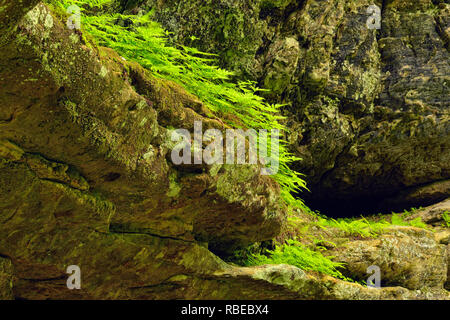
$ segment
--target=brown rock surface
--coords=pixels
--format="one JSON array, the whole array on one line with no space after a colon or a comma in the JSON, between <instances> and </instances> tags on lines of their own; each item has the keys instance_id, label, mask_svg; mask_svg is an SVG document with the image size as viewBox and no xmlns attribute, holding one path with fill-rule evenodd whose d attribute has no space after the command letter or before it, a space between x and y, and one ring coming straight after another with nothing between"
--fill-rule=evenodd
<instances>
[{"instance_id":1,"label":"brown rock surface","mask_svg":"<svg viewBox=\"0 0 450 320\"><path fill-rule=\"evenodd\" d=\"M364 280L368 278L367 269L372 265L380 267L382 286L399 286L411 289L435 288L442 289L447 279L447 246L437 243L432 232L412 227L392 227L375 239L351 241L342 248L331 250L327 253L336 257L336 261L346 263L346 274L356 279Z\"/></svg>"}]
</instances>

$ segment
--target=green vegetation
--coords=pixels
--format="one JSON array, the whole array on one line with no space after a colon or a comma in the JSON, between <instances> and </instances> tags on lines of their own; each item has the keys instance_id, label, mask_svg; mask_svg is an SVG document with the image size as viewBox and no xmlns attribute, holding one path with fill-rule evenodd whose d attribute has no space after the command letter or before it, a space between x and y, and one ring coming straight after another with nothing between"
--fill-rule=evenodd
<instances>
[{"instance_id":1,"label":"green vegetation","mask_svg":"<svg viewBox=\"0 0 450 320\"><path fill-rule=\"evenodd\" d=\"M449 228L450 228L450 213L449 211L445 211L442 216L442 217L444 221L443 226Z\"/></svg>"},{"instance_id":2,"label":"green vegetation","mask_svg":"<svg viewBox=\"0 0 450 320\"><path fill-rule=\"evenodd\" d=\"M269 104L256 94L260 91L253 82L245 82L233 83L230 79L233 73L219 68L214 65L214 55L201 52L196 49L183 46L175 47L168 45L166 31L157 23L151 20L151 13L143 16L131 15L95 13L104 5L108 4L112 0L80 0L76 1L62 0L47 0L58 10L64 10L74 3L82 8L82 29L95 39L98 44L113 49L128 60L137 62L157 77L173 81L181 85L189 92L195 95L218 117L225 119L235 118L235 120L225 120L231 127L259 129L279 129L282 136L288 129L279 121L283 119L278 109L283 106ZM280 139L279 156L280 167L278 173L272 177L282 186L282 197L289 205L304 208L303 202L291 195L306 186L301 174L290 169L289 164L300 159L288 152L286 140ZM224 117L229 114L233 117Z\"/></svg>"},{"instance_id":3,"label":"green vegetation","mask_svg":"<svg viewBox=\"0 0 450 320\"><path fill-rule=\"evenodd\" d=\"M418 217L414 219L409 221L405 221L403 216L400 214L393 214L392 217L392 223L393 225L406 226L411 226L421 228L428 229L428 226L422 221L421 217Z\"/></svg>"},{"instance_id":4,"label":"green vegetation","mask_svg":"<svg viewBox=\"0 0 450 320\"><path fill-rule=\"evenodd\" d=\"M288 240L284 243L276 246L275 251L267 250L261 254L249 254L245 265L277 264L290 264L306 270L316 271L336 277L348 281L352 280L347 278L337 269L344 267L343 264L332 261L333 257L323 255L321 251L328 250L323 246L334 247L338 247L335 243L327 239L321 235L313 235L308 231L311 226L316 226L325 231L332 229L336 229L344 231L345 236L358 236L364 238L373 238L378 236L386 229L395 225L402 226L411 226L421 228L430 229L419 217L406 222L405 218L410 216L418 209L414 209L399 214L393 213L390 221L374 217L370 219L364 217L358 218L349 218L333 219L323 216L316 212L309 210L305 212L312 217L313 222L306 222L293 215L288 216L288 224L290 228L296 228L305 240L310 241L314 250L295 240ZM448 214L443 220L450 221Z\"/></svg>"},{"instance_id":5,"label":"green vegetation","mask_svg":"<svg viewBox=\"0 0 450 320\"><path fill-rule=\"evenodd\" d=\"M268 250L269 256L258 254L249 255L246 265L250 266L266 264L288 264L296 266L306 271L314 271L326 274L348 281L353 281L345 276L337 269L344 266L344 264L332 261L332 257L324 257L320 251L315 251L308 248L299 242L294 240L288 240L287 243L281 246L277 246L275 250Z\"/></svg>"},{"instance_id":6,"label":"green vegetation","mask_svg":"<svg viewBox=\"0 0 450 320\"><path fill-rule=\"evenodd\" d=\"M333 219L318 217L316 224L318 226L325 229L328 228L336 228L344 231L346 235L351 236L371 237L375 237L381 233L385 229L391 225L390 223L384 220L378 221L370 221L363 217L359 219L351 219L347 218L337 219Z\"/></svg>"},{"instance_id":7,"label":"green vegetation","mask_svg":"<svg viewBox=\"0 0 450 320\"><path fill-rule=\"evenodd\" d=\"M360 236L364 238L369 237L376 237L384 230L394 225L401 226L411 226L420 228L429 229L429 228L422 220L420 216L412 220L407 221L406 218L414 214L419 209L413 208L408 211L406 210L402 213L392 213L390 222L383 218L381 219L369 219L365 217L357 218L349 218L331 219L309 210L309 214L317 216L317 220L314 224L324 229L331 228L336 228L344 231L347 236Z\"/></svg>"}]
</instances>

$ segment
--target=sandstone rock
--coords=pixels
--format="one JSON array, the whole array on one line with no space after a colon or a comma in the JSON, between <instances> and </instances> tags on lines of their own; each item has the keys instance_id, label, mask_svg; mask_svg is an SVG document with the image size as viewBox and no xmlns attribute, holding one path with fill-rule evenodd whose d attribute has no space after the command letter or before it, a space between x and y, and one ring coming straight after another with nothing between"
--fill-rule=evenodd
<instances>
[{"instance_id":1,"label":"sandstone rock","mask_svg":"<svg viewBox=\"0 0 450 320\"><path fill-rule=\"evenodd\" d=\"M375 239L351 241L343 248L331 250L328 254L335 256L337 261L346 263L345 273L364 282L368 277L367 268L372 265L378 266L381 271L382 286L399 286L414 290L428 288L435 288L442 289L447 277L447 267L448 269L446 246L440 244L435 240L432 232L412 227L392 227Z\"/></svg>"},{"instance_id":2,"label":"sandstone rock","mask_svg":"<svg viewBox=\"0 0 450 320\"><path fill-rule=\"evenodd\" d=\"M450 290L450 244L448 244L447 247L447 280L444 286L444 287L446 290Z\"/></svg>"},{"instance_id":3,"label":"sandstone rock","mask_svg":"<svg viewBox=\"0 0 450 320\"><path fill-rule=\"evenodd\" d=\"M164 114L163 106L169 105L190 116L183 125L188 130L195 120L204 118L191 109L200 103L175 85L171 86L152 78L137 66L129 66L110 50L106 58L102 58L93 50L72 39L74 35L52 16L43 5L38 5L24 19L15 38L2 48L2 59L8 67L1 70L2 85L0 118L3 119L1 137L6 149L11 145L21 153L11 162L4 162L3 176L12 185L2 184L2 188L7 188L6 196L15 189L11 186L18 181L10 180L14 172L35 176L43 181L56 182L68 187L87 192L86 196L100 197L111 203L111 224L115 230L126 232L141 232L182 239L207 241L219 249L221 243L244 245L255 240L269 239L276 234L280 226L282 214L278 202L279 188L270 178L259 175L258 168L249 166L222 167L217 174L202 167L199 174L190 177L166 160L169 149L170 136L165 126L177 124L178 118L174 116L159 123L159 113ZM141 78L148 78L147 83L151 96L142 95L133 90L127 79L123 79L126 69L132 69L131 74L141 73ZM246 199L232 197L231 187L247 195ZM205 118L206 124L225 129L217 120ZM16 55L20 55L22 63L10 64ZM54 20L51 27L45 27L45 20ZM230 175L230 169L236 174Z\"/></svg>"},{"instance_id":4,"label":"sandstone rock","mask_svg":"<svg viewBox=\"0 0 450 320\"><path fill-rule=\"evenodd\" d=\"M298 41L294 38L288 38L274 42L270 47L266 59L271 64L266 66L265 71L264 80L263 78L264 87L270 89L270 95L275 95L283 93L285 89L290 83L292 81L292 77L296 69L297 69L300 49Z\"/></svg>"},{"instance_id":5,"label":"sandstone rock","mask_svg":"<svg viewBox=\"0 0 450 320\"><path fill-rule=\"evenodd\" d=\"M22 20L20 15L10 22L16 33L1 43L0 96L0 167L0 253L12 258L18 273L17 296L31 298L62 297L66 298L123 296L132 294L108 289L128 277L124 272L130 269L130 288L157 284L165 280L158 276L151 280L152 275L164 276L155 260L149 265L156 270L139 280L139 266L129 269L126 263L144 249L124 239L140 235L186 245L198 250L200 244L216 252L222 252L257 241L268 240L277 234L283 218L278 185L268 177L260 176L258 166L224 166L220 168L196 168L188 174L170 163L170 141L167 126L177 126L179 119L168 112L186 115L185 128L190 129L195 119L204 119L205 126L226 129L219 121L201 116L202 107L198 100L186 93L178 86L153 78L137 65L127 63L111 50L86 46L76 33L68 29L43 5L30 2L15 2L12 8L21 12L29 11ZM65 268L73 264L83 268L85 288L82 292L67 292ZM138 92L129 84L135 80L128 77L136 77L146 89ZM165 245L149 247L161 259L165 254ZM174 249L168 256L184 254L186 249L172 245ZM193 259L196 272L202 269L202 257ZM111 273L117 274L116 283L108 285ZM102 276L97 272L104 267L109 270ZM211 253L202 247L206 254L217 260ZM180 269L168 276L181 275ZM164 261L160 267L169 270ZM247 195L236 197L236 193Z\"/></svg>"},{"instance_id":6,"label":"sandstone rock","mask_svg":"<svg viewBox=\"0 0 450 320\"><path fill-rule=\"evenodd\" d=\"M445 200L434 205L429 206L425 208L417 210L416 212L409 216L404 219L408 221L416 219L420 217L422 221L433 226L440 227L444 225L444 213L450 214L450 198Z\"/></svg>"},{"instance_id":7,"label":"sandstone rock","mask_svg":"<svg viewBox=\"0 0 450 320\"><path fill-rule=\"evenodd\" d=\"M230 275L237 280L242 277L261 281L261 286L264 282L267 284L273 285L286 292L284 296L296 299L331 299L354 300L395 300L434 299L449 299L450 297L447 291L440 289L434 289L421 291L419 290L412 291L399 287L387 287L378 289L365 287L355 283L351 283L325 276L319 276L306 273L300 269L289 265L267 265L259 267L234 269L229 271ZM271 288L272 293L278 291Z\"/></svg>"},{"instance_id":8,"label":"sandstone rock","mask_svg":"<svg viewBox=\"0 0 450 320\"><path fill-rule=\"evenodd\" d=\"M299 153L307 161L299 164L298 169L308 174L310 178L312 197L324 197L333 201L332 207L341 201L347 205L358 199L366 206L375 199L374 210L399 209L380 202L384 198L393 197L399 191L404 191L397 203L400 207L426 205L449 196L449 189L433 190L425 198L413 188L448 179L449 153L444 151L450 149L449 108L448 66L449 54L442 37L436 31L436 23L433 15L401 5L401 9L392 3L383 10L382 30L377 37L370 33L359 49L356 45L363 40L367 30L359 32L351 28L356 22L350 14L343 15L343 31L338 31L331 50L334 61L343 61L331 72L330 77L323 89L325 94L337 97L332 117L320 115L328 108L326 103L315 112L316 118L308 119L307 115L312 109L308 105L304 111L308 127L301 126L303 139L295 144ZM355 73L351 70L361 70L360 78L353 78L349 87L341 89L332 83L343 83ZM332 127L336 138L319 122L325 118L324 124ZM349 88L360 86L370 91L348 91ZM361 14L364 4L356 10ZM318 130L316 124L325 129Z\"/></svg>"}]
</instances>

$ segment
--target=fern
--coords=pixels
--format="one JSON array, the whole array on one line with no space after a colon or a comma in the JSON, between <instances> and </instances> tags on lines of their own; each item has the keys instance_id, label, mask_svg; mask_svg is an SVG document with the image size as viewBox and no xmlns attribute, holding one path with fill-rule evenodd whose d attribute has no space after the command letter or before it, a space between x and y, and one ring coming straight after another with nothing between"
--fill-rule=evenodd
<instances>
[{"instance_id":1,"label":"fern","mask_svg":"<svg viewBox=\"0 0 450 320\"><path fill-rule=\"evenodd\" d=\"M428 229L430 228L422 221L421 217L418 217L412 220L408 221L405 220L403 215L401 214L397 214L393 213L392 216L391 221L393 225L404 226L411 226L419 228Z\"/></svg>"},{"instance_id":2,"label":"fern","mask_svg":"<svg viewBox=\"0 0 450 320\"><path fill-rule=\"evenodd\" d=\"M249 255L246 265L251 266L267 264L287 264L295 266L307 271L315 271L348 281L353 281L345 276L337 269L345 267L343 263L336 262L332 261L332 257L324 257L321 252L312 250L306 247L296 240L288 240L287 243L281 246L277 246L274 251L267 250L268 255L258 254Z\"/></svg>"},{"instance_id":3,"label":"fern","mask_svg":"<svg viewBox=\"0 0 450 320\"><path fill-rule=\"evenodd\" d=\"M379 221L375 222L370 221L363 217L359 219L332 219L321 217L319 215L316 225L325 229L328 228L336 228L344 231L346 235L353 235L360 236L364 238L369 237L375 237L380 234L383 230L391 225L391 224L384 220Z\"/></svg>"},{"instance_id":4,"label":"fern","mask_svg":"<svg viewBox=\"0 0 450 320\"><path fill-rule=\"evenodd\" d=\"M443 226L449 228L450 228L450 213L449 211L445 211L445 213L444 211L442 217L444 221Z\"/></svg>"},{"instance_id":5,"label":"fern","mask_svg":"<svg viewBox=\"0 0 450 320\"><path fill-rule=\"evenodd\" d=\"M102 9L105 5L111 4L112 0L70 0L72 1L64 0L49 0L48 3L59 7L64 10L65 10L71 5L76 5L80 7L81 11L83 11L85 6L86 7L91 9L96 8Z\"/></svg>"},{"instance_id":6,"label":"fern","mask_svg":"<svg viewBox=\"0 0 450 320\"><path fill-rule=\"evenodd\" d=\"M317 214L317 220L315 224L323 229L330 228L336 228L344 231L346 235L360 236L364 238L371 237L375 237L381 234L385 229L394 225L401 226L411 226L426 229L430 228L422 221L421 216L409 221L404 219L412 214L406 210L403 214L392 214L391 221L389 222L384 219L377 221L370 221L364 217L358 218L350 218L332 219Z\"/></svg>"}]
</instances>

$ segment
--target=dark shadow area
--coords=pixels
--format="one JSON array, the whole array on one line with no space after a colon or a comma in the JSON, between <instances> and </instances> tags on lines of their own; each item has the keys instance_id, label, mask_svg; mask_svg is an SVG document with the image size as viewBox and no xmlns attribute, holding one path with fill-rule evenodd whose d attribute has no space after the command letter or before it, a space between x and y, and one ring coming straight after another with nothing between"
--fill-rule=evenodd
<instances>
[{"instance_id":1,"label":"dark shadow area","mask_svg":"<svg viewBox=\"0 0 450 320\"><path fill-rule=\"evenodd\" d=\"M413 201L396 202L393 198L379 197L357 197L349 199L326 197L315 197L307 196L303 198L307 206L313 211L317 211L326 216L334 218L347 218L373 215L378 214L389 214L393 212L399 213L412 208L416 208L429 206L445 200L447 196L427 198Z\"/></svg>"}]
</instances>

